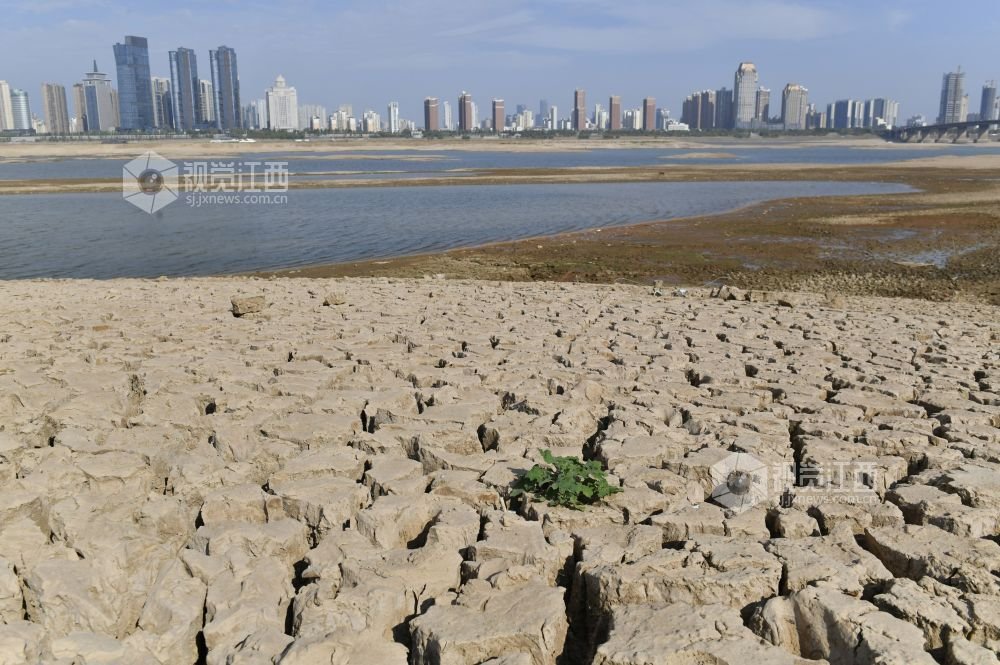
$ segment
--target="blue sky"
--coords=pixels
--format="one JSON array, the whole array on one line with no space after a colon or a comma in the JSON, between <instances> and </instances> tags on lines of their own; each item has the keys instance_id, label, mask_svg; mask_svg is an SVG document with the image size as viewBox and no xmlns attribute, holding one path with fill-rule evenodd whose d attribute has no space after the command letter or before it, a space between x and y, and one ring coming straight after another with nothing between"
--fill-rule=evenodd
<instances>
[{"instance_id":1,"label":"blue sky","mask_svg":"<svg viewBox=\"0 0 1000 665\"><path fill-rule=\"evenodd\" d=\"M419 119L424 96L453 100L466 88L484 109L491 97L505 98L509 110L521 102L535 109L543 97L567 115L575 86L588 90L588 107L612 94L622 94L624 106L635 107L648 94L679 117L682 98L695 89L732 87L733 73L741 59L756 62L764 85L776 93L789 81L807 85L811 100L822 106L838 98L886 96L900 100L903 117L918 113L936 116L941 74L963 65L971 110L978 110L981 86L986 79L1000 79L1000 1L970 0L953 5L922 0L702 0L693 3L670 0L594 0L418 1L214 0L122 3L108 0L0 0L0 78L29 91L34 111L40 115L39 86L45 80L70 85L80 79L95 57L102 70L114 75L112 44L130 33L150 39L152 75L169 76L167 51L182 45L197 50L201 78L209 78L208 50L224 43L238 51L243 102L259 97L279 72L298 89L300 102L327 105L353 103L356 114L369 107L384 113L388 101L399 100L403 117Z\"/></svg>"}]
</instances>

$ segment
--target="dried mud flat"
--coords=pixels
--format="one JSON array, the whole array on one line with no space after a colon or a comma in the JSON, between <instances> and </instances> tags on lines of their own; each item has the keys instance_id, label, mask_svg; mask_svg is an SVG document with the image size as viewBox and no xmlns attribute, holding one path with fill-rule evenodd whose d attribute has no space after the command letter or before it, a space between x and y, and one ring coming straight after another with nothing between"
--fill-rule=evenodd
<instances>
[{"instance_id":1,"label":"dried mud flat","mask_svg":"<svg viewBox=\"0 0 1000 665\"><path fill-rule=\"evenodd\" d=\"M657 296L640 287L401 280L260 280L234 279L0 282L0 663L313 663L545 665L559 663L618 665L693 663L997 663L1000 617L1000 308L984 305L726 290ZM510 482L539 459L538 448L602 461L622 492L584 511L509 501ZM745 512L729 512L706 500L729 461L740 452L764 464L768 496ZM787 470L822 469L811 489Z\"/></svg>"}]
</instances>

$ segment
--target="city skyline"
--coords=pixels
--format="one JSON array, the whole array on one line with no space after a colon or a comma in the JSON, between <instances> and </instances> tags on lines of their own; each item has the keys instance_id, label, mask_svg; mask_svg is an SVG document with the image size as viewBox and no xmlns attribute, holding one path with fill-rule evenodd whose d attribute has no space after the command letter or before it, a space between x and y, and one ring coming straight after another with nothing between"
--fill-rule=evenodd
<instances>
[{"instance_id":1,"label":"city skyline","mask_svg":"<svg viewBox=\"0 0 1000 665\"><path fill-rule=\"evenodd\" d=\"M399 101L388 103L386 123L375 109L366 109L359 123L349 105L339 105L337 115L328 115L325 105L298 103L296 91L280 74L262 98L241 106L235 49L223 46L210 50L211 80L198 78L196 52L183 46L169 52L170 79L153 76L146 82L143 77L150 71L147 38L129 35L113 46L119 85L127 94L118 100L119 127L126 130L171 129L179 131L221 129L324 130L398 133L405 130L452 130L446 101L444 126L428 113L426 97L423 104L423 123L401 118ZM538 116L519 103L514 114L504 114L504 101L495 97L489 115L481 122L473 96L464 90L459 98L459 131L588 130L657 130L720 129L786 131L806 129L874 129L927 123L923 115L912 116L906 123L901 122L898 101L886 98L844 99L827 104L825 113L808 100L808 88L789 82L782 91L780 116L771 115L771 89L762 86L756 64L743 60L736 69L733 90L697 91L683 100L680 122L671 117L669 108L657 108L655 98L643 97L640 108L621 111L620 95L609 96L609 110L595 102L592 115L588 110L585 89L575 89L570 119L559 119L554 104L547 118L548 100L540 99ZM98 74L95 60L94 70L72 88L77 116L71 116L64 86L42 83L43 118L30 111L27 93L0 80L0 114L0 129L34 129L47 134L110 129L107 122L87 122L95 114L84 90ZM933 122L950 123L1000 116L994 80L983 83L980 112L968 112L973 105L964 87L966 74L960 67L943 75L939 114ZM16 103L17 121L12 125L8 116ZM112 87L112 99L118 96Z\"/></svg>"},{"instance_id":2,"label":"city skyline","mask_svg":"<svg viewBox=\"0 0 1000 665\"><path fill-rule=\"evenodd\" d=\"M43 82L58 83L70 90L78 80L79 62L108 61L108 46L131 34L148 38L151 76L169 77L167 53L181 43L206 58L222 42L239 52L243 105L261 95L279 72L295 83L302 99L332 108L349 101L359 108L383 109L390 100L399 99L401 117L420 121L424 97L457 98L457 91L474 88L484 100L503 97L510 106L547 98L564 109L572 109L572 89L584 88L594 100L618 94L629 108L649 95L679 118L681 102L691 89L730 87L734 65L744 60L756 63L762 85L779 92L789 81L804 84L820 107L836 99L886 97L899 100L907 115L937 116L939 91L935 80L962 61L970 93L998 76L987 37L991 25L1000 26L1000 10L992 3L972 2L981 11L975 32L942 25L934 19L931 3L913 2L875 9L857 2L710 2L698 7L641 1L627 12L587 1L571 13L515 1L500 19L478 5L460 13L434 11L435 2L421 11L404 3L390 3L375 9L349 2L337 10L306 0L278 8L252 1L236 6L197 5L183 0L152 12L113 2L95 0L82 9L73 3L45 1L4 3L13 20L0 30L0 51L9 67L0 77L31 94L32 110L39 115L37 98ZM883 41L877 55L852 47L855 40L877 36ZM163 29L182 15L196 19L180 34ZM651 66L647 53L661 53L674 67ZM806 57L815 50L834 49L838 56L830 60ZM46 39L58 42L61 48L37 50ZM864 19L852 17L852 11L864 7ZM927 49L921 35L926 35L937 48ZM970 110L978 109L978 95L974 94ZM299 15L309 20L286 20Z\"/></svg>"}]
</instances>

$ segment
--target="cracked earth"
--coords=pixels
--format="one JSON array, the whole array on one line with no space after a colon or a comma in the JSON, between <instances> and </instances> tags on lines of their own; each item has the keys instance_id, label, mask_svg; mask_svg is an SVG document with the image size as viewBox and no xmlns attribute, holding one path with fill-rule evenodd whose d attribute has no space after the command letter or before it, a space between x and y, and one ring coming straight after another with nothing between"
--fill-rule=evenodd
<instances>
[{"instance_id":1,"label":"cracked earth","mask_svg":"<svg viewBox=\"0 0 1000 665\"><path fill-rule=\"evenodd\" d=\"M996 664L1000 633L1000 308L983 305L722 290L659 296L642 287L400 280L268 280L222 279L0 282L0 663L86 664L125 663L455 665L667 665L763 663ZM510 484L540 459L539 449L600 461L623 491L581 511L510 499ZM750 455L769 469L766 496L747 510L731 511L708 500L719 481L715 470L735 453Z\"/></svg>"}]
</instances>

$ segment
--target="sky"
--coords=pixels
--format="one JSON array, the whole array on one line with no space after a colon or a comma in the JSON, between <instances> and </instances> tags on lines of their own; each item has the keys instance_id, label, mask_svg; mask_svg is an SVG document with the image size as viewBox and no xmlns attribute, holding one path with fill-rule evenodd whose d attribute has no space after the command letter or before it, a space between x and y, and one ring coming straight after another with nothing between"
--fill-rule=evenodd
<instances>
[{"instance_id":1,"label":"sky","mask_svg":"<svg viewBox=\"0 0 1000 665\"><path fill-rule=\"evenodd\" d=\"M537 111L539 99L546 99L567 117L575 87L586 89L588 108L614 94L622 95L624 108L635 108L649 95L679 118L683 97L696 90L732 87L735 70L740 61L753 61L780 108L780 91L789 81L804 84L818 107L841 98L889 97L900 101L902 119L920 112L932 120L937 114L942 73L963 66L971 111L978 111L983 82L1000 77L1000 1L965 0L956 7L925 0L551 0L458 1L344 0L172 0L160 3L101 0L0 0L0 79L28 91L34 113L41 116L40 87L44 81L70 86L81 79L93 60L115 80L112 45L130 34L149 39L152 76L169 77L168 51L181 46L196 49L200 78L210 79L208 50L224 44L237 50L243 104L260 97L279 73L297 88L299 103L323 104L330 112L342 103L352 103L356 116L369 107L384 113L389 101L399 101L402 117L420 122L423 99L428 96L454 101L464 89L472 93L484 117L490 98L505 98L507 110L521 103Z\"/></svg>"}]
</instances>

